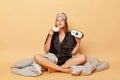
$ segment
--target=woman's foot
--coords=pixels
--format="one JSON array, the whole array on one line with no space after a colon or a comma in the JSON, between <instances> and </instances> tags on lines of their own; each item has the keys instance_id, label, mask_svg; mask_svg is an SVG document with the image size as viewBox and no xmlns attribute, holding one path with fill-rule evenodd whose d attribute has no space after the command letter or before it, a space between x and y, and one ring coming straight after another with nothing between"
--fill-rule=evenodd
<instances>
[{"instance_id":1,"label":"woman's foot","mask_svg":"<svg viewBox=\"0 0 120 80\"><path fill-rule=\"evenodd\" d=\"M50 73L57 72L56 70L52 69L48 69L49 74Z\"/></svg>"},{"instance_id":2,"label":"woman's foot","mask_svg":"<svg viewBox=\"0 0 120 80\"><path fill-rule=\"evenodd\" d=\"M64 69L63 73L64 72L69 74L73 74L72 73L71 69Z\"/></svg>"},{"instance_id":3,"label":"woman's foot","mask_svg":"<svg viewBox=\"0 0 120 80\"><path fill-rule=\"evenodd\" d=\"M62 69L64 70L60 71L68 74L72 74L72 73L71 69ZM48 69L49 74L50 73L57 72L59 71L52 69Z\"/></svg>"}]
</instances>

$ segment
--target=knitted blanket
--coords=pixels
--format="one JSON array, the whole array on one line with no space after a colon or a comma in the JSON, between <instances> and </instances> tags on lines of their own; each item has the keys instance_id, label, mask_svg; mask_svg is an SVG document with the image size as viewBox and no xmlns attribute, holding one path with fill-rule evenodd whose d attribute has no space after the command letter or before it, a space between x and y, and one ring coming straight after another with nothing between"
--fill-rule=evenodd
<instances>
[{"instance_id":1,"label":"knitted blanket","mask_svg":"<svg viewBox=\"0 0 120 80\"><path fill-rule=\"evenodd\" d=\"M101 71L106 69L110 66L109 65L107 61L99 61L98 59L88 56L87 55L87 60L85 64L81 65L75 65L71 66L72 74L75 75L81 75L79 74L85 75L89 75L96 71ZM34 60L34 58L28 58L30 59L25 59L14 64L11 68L11 72L13 72L13 73L25 76L40 76L42 73L44 69L43 70L42 66L38 65ZM58 59L57 58L54 54L50 53L46 54L44 56L53 62L56 63Z\"/></svg>"}]
</instances>

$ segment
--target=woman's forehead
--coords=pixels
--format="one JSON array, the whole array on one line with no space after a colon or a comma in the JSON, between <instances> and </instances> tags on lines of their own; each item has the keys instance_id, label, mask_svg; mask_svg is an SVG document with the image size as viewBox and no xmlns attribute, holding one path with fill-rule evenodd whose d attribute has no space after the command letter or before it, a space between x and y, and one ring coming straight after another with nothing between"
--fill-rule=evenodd
<instances>
[{"instance_id":1,"label":"woman's forehead","mask_svg":"<svg viewBox=\"0 0 120 80\"><path fill-rule=\"evenodd\" d=\"M58 17L56 20L64 20L62 17Z\"/></svg>"}]
</instances>

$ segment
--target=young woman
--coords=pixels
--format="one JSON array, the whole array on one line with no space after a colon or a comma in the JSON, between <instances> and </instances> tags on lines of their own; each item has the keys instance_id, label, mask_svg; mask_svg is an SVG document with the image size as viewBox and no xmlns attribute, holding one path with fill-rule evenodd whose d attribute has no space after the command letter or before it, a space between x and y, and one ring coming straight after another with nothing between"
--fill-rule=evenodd
<instances>
[{"instance_id":1,"label":"young woman","mask_svg":"<svg viewBox=\"0 0 120 80\"><path fill-rule=\"evenodd\" d=\"M75 38L77 37L72 36L68 29L67 17L65 13L60 13L56 15L56 17L55 26L59 28L59 32L55 32L51 29L48 34L47 38L44 45L44 49L46 54L49 53L51 53L55 55L58 59L58 60L57 64L54 63L48 59L43 56L38 54L34 56L35 61L42 66L48 70L48 72L50 72L57 71L71 74L72 70L71 72L71 66L74 65L84 64L86 61L86 56L82 54L78 54L77 52L80 44L81 39Z\"/></svg>"}]
</instances>

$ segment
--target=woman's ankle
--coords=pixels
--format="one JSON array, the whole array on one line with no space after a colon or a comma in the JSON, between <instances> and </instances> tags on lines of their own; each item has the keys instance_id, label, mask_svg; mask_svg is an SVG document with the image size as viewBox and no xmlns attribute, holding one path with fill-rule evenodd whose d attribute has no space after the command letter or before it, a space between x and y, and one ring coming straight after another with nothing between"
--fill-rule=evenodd
<instances>
[{"instance_id":1,"label":"woman's ankle","mask_svg":"<svg viewBox=\"0 0 120 80\"><path fill-rule=\"evenodd\" d=\"M64 72L65 73L72 74L72 73L71 69L64 69L63 73Z\"/></svg>"}]
</instances>

